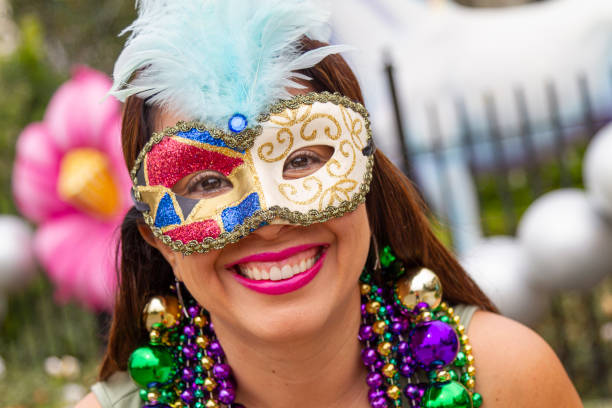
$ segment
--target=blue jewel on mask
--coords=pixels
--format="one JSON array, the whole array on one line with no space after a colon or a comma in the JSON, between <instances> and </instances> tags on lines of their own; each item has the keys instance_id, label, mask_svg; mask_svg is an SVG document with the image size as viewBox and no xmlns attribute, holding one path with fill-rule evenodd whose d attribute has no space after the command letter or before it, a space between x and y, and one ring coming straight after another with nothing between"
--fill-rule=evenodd
<instances>
[{"instance_id":1,"label":"blue jewel on mask","mask_svg":"<svg viewBox=\"0 0 612 408\"><path fill-rule=\"evenodd\" d=\"M180 137L213 146L220 147L229 148L240 153L244 154L245 151L236 148L232 148L225 143L222 139L213 137L209 131L201 131L195 128L194 128L186 132L180 132L176 135Z\"/></svg>"},{"instance_id":2,"label":"blue jewel on mask","mask_svg":"<svg viewBox=\"0 0 612 408\"><path fill-rule=\"evenodd\" d=\"M253 193L248 196L240 203L234 207L227 208L222 212L221 217L225 231L231 232L238 226L244 223L244 220L248 217L253 215L257 210L261 209L259 197L257 193Z\"/></svg>"},{"instance_id":3,"label":"blue jewel on mask","mask_svg":"<svg viewBox=\"0 0 612 408\"><path fill-rule=\"evenodd\" d=\"M162 199L161 199L157 209L155 220L155 227L162 228L171 225L177 225L181 223L181 219L177 214L174 207L172 199L167 192Z\"/></svg>"},{"instance_id":4,"label":"blue jewel on mask","mask_svg":"<svg viewBox=\"0 0 612 408\"><path fill-rule=\"evenodd\" d=\"M231 131L235 133L239 133L243 131L248 126L248 122L247 117L239 113L236 113L229 119L228 126Z\"/></svg>"}]
</instances>

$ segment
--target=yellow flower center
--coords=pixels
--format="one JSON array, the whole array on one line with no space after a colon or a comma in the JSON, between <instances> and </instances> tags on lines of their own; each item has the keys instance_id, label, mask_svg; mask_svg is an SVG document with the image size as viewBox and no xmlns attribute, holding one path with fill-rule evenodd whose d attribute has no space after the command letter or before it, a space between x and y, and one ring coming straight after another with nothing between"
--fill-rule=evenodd
<instances>
[{"instance_id":1,"label":"yellow flower center","mask_svg":"<svg viewBox=\"0 0 612 408\"><path fill-rule=\"evenodd\" d=\"M82 211L98 218L110 218L118 213L120 201L118 186L111 172L107 157L99 151L91 148L81 148L72 150L63 157L60 166L59 178L57 186L59 196L64 200Z\"/></svg>"}]
</instances>

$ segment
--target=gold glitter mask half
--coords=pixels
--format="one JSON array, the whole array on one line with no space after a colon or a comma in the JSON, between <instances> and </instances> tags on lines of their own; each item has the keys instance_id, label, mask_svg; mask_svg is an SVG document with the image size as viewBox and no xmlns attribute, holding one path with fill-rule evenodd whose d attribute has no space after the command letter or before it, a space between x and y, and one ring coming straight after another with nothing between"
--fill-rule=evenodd
<instances>
[{"instance_id":1,"label":"gold glitter mask half","mask_svg":"<svg viewBox=\"0 0 612 408\"><path fill-rule=\"evenodd\" d=\"M283 223L307 225L343 215L353 210L364 201L369 188L373 164L373 145L367 111L362 105L338 94L322 93L311 93L276 103L259 121L261 132L242 148L225 141L232 135L223 135L200 124L181 123L153 136L141 153L132 171L134 200L154 234L173 249L188 254L221 248L228 243L235 242L257 228L272 223ZM290 180L282 177L286 159L294 152L311 146L327 146L333 149L333 154L322 167L304 177ZM176 194L176 187L181 180L204 172L217 174L226 180L226 186L209 198L193 198Z\"/></svg>"}]
</instances>

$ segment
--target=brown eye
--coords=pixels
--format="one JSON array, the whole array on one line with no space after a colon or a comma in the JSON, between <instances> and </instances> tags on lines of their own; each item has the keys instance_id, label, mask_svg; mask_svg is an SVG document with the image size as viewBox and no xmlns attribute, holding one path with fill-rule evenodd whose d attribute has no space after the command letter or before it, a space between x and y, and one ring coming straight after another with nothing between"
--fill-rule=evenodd
<instances>
[{"instance_id":1,"label":"brown eye","mask_svg":"<svg viewBox=\"0 0 612 408\"><path fill-rule=\"evenodd\" d=\"M331 146L318 145L303 148L292 153L286 160L283 169L283 179L297 179L302 178L314 173L319 169L330 159L333 154L334 150Z\"/></svg>"},{"instance_id":2,"label":"brown eye","mask_svg":"<svg viewBox=\"0 0 612 408\"><path fill-rule=\"evenodd\" d=\"M222 194L232 189L233 187L232 183L222 174L218 172L208 170L186 177L178 183L173 189L178 194L185 197L198 199L201 198L211 198Z\"/></svg>"}]
</instances>

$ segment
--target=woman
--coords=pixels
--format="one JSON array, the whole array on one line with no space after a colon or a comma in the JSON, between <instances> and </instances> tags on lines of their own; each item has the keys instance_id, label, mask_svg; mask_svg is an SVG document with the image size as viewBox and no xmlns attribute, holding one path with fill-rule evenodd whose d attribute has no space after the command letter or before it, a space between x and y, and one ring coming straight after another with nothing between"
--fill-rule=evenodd
<instances>
[{"instance_id":1,"label":"woman","mask_svg":"<svg viewBox=\"0 0 612 408\"><path fill-rule=\"evenodd\" d=\"M295 407L480 406L483 400L486 407L581 407L577 394L552 350L532 331L501 316L431 231L422 205L410 182L373 146L359 85L345 61L336 53L343 49L324 45L327 14L311 1L245 0L164 2L140 1L139 18L130 28L132 35L117 64L115 94L126 100L122 135L125 158L133 177L135 207L126 215L121 234L121 282L107 350L98 383L78 407L197 406ZM435 330L442 340L426 345Z\"/></svg>"}]
</instances>

